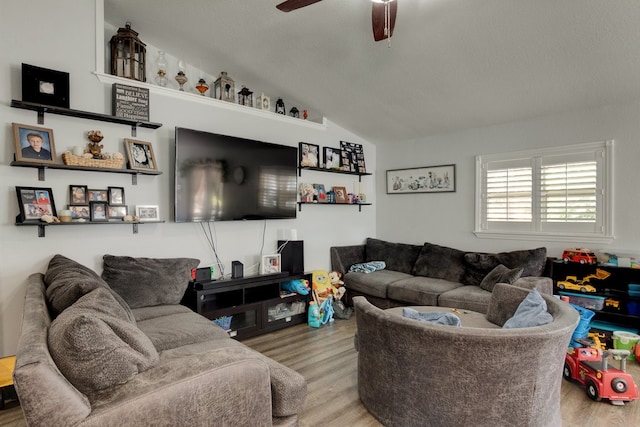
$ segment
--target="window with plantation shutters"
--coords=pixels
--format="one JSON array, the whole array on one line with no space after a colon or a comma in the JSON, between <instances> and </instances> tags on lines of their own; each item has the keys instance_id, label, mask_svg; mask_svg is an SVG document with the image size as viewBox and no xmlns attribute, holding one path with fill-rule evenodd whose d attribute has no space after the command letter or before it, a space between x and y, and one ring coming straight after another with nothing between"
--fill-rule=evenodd
<instances>
[{"instance_id":1,"label":"window with plantation shutters","mask_svg":"<svg viewBox=\"0 0 640 427\"><path fill-rule=\"evenodd\" d=\"M612 183L611 173L613 141L558 147L522 152L477 156L476 221L475 233L480 237L527 238L562 241L597 242L608 242L613 238L611 205Z\"/></svg>"}]
</instances>

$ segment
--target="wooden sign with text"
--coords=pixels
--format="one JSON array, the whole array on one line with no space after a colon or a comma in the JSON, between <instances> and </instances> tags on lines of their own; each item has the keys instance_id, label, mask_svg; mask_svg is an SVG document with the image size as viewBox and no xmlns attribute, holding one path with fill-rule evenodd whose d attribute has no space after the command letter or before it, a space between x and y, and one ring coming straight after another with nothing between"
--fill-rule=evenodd
<instances>
[{"instance_id":1,"label":"wooden sign with text","mask_svg":"<svg viewBox=\"0 0 640 427\"><path fill-rule=\"evenodd\" d=\"M117 117L142 121L149 121L149 89L115 83L112 86L112 105L113 115Z\"/></svg>"}]
</instances>

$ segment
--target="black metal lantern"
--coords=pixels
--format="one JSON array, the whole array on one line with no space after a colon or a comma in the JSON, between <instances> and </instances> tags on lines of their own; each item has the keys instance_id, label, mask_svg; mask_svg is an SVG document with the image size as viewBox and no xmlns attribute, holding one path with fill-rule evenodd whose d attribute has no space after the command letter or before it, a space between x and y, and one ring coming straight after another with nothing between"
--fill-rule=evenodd
<instances>
[{"instance_id":1,"label":"black metal lantern","mask_svg":"<svg viewBox=\"0 0 640 427\"><path fill-rule=\"evenodd\" d=\"M140 81L146 82L146 45L138 37L138 33L131 29L131 23L127 22L124 28L119 28L117 34L112 37L110 41L111 53L111 74L118 76Z\"/></svg>"},{"instance_id":2,"label":"black metal lantern","mask_svg":"<svg viewBox=\"0 0 640 427\"><path fill-rule=\"evenodd\" d=\"M290 116L295 118L299 118L300 116L299 111L296 106L292 107L289 113Z\"/></svg>"},{"instance_id":3,"label":"black metal lantern","mask_svg":"<svg viewBox=\"0 0 640 427\"><path fill-rule=\"evenodd\" d=\"M283 102L282 98L278 98L275 105L275 113L285 115L286 113L284 101Z\"/></svg>"},{"instance_id":4,"label":"black metal lantern","mask_svg":"<svg viewBox=\"0 0 640 427\"><path fill-rule=\"evenodd\" d=\"M238 92L238 103L241 105L246 106L253 107L253 92L248 89L247 87L243 86L242 85L242 89Z\"/></svg>"}]
</instances>

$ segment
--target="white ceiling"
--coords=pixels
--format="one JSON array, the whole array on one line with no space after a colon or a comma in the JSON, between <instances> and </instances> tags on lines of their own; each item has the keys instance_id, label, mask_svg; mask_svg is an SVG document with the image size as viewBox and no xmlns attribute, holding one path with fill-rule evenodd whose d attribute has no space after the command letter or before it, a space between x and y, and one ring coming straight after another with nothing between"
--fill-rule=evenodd
<instances>
[{"instance_id":1,"label":"white ceiling","mask_svg":"<svg viewBox=\"0 0 640 427\"><path fill-rule=\"evenodd\" d=\"M129 20L141 39L215 75L224 70L237 81L243 82L252 90L278 97L300 103L299 108L307 108L374 143L412 140L460 129L497 124L577 109L630 102L640 98L640 0L399 0L396 28L389 48L386 41L373 42L370 0L326 0L288 14L275 9L280 0L105 0L105 19L119 27Z\"/></svg>"}]
</instances>

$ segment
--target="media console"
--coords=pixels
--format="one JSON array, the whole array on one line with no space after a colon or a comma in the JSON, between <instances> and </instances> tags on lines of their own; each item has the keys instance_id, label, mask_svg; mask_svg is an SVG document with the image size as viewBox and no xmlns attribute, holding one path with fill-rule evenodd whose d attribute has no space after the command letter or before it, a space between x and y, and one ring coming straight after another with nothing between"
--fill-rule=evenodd
<instances>
[{"instance_id":1,"label":"media console","mask_svg":"<svg viewBox=\"0 0 640 427\"><path fill-rule=\"evenodd\" d=\"M307 308L310 295L301 295L294 293L285 293L281 288L281 283L292 279L306 279L311 283L311 273L289 274L285 272L266 275L247 276L242 278L197 282L191 281L181 303L209 319L228 324L227 330L232 337L242 339L305 322L307 318Z\"/></svg>"}]
</instances>

